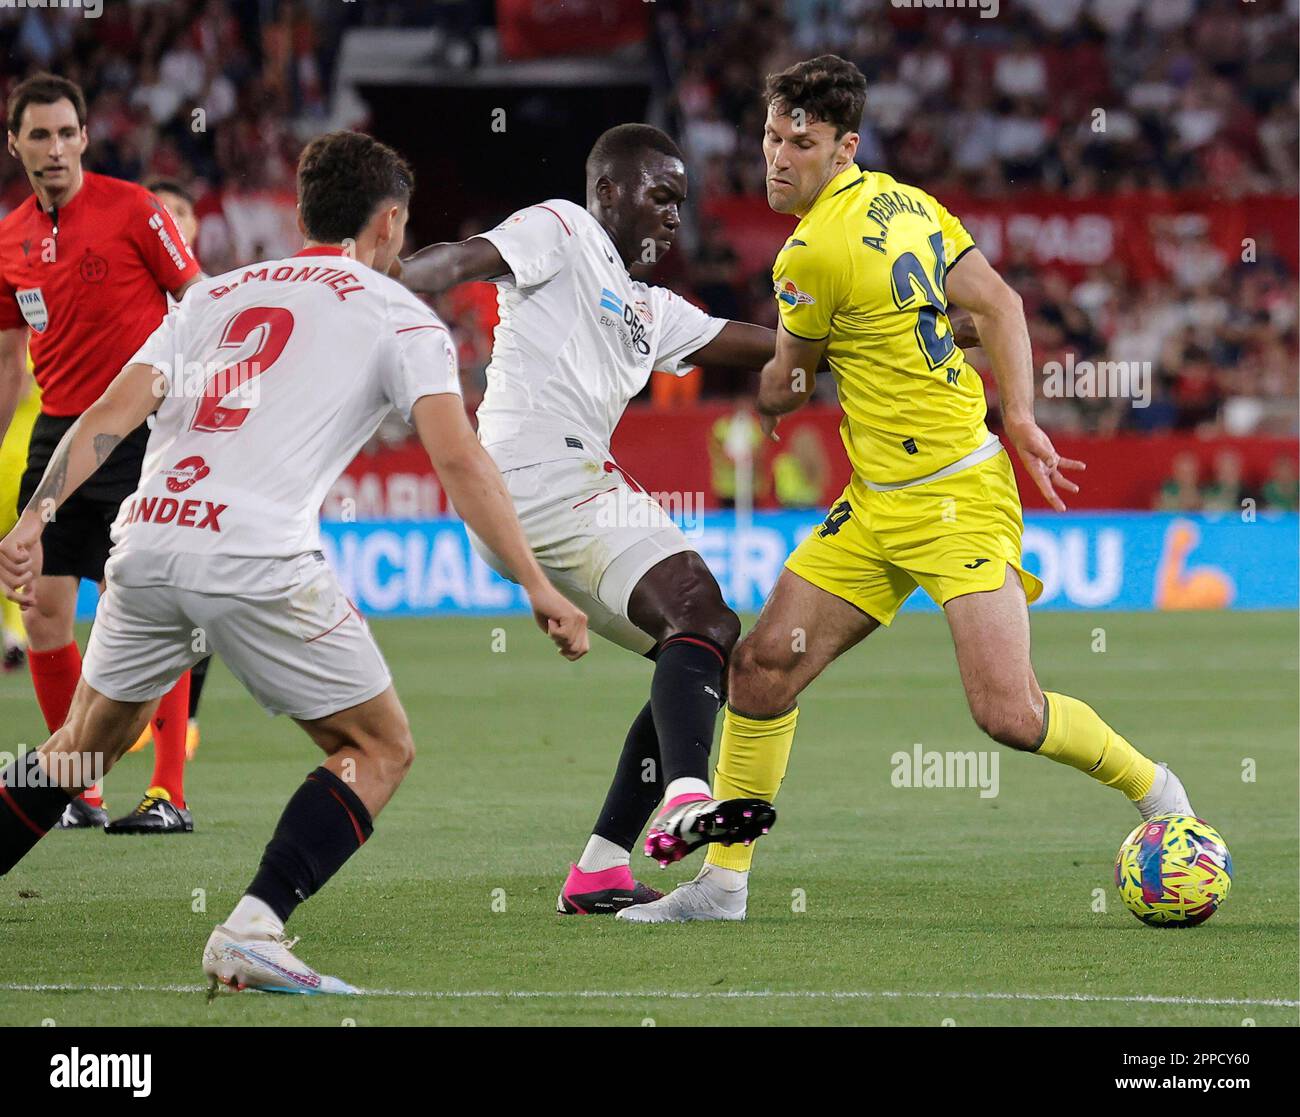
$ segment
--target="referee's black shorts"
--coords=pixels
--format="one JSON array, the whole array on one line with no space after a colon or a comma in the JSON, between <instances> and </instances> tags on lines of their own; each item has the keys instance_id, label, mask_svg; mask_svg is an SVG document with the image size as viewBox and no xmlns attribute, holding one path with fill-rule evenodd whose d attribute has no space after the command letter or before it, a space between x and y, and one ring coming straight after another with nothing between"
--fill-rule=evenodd
<instances>
[{"instance_id":1,"label":"referee's black shorts","mask_svg":"<svg viewBox=\"0 0 1300 1117\"><path fill-rule=\"evenodd\" d=\"M42 533L43 576L74 576L98 582L103 580L105 564L111 548L110 530L122 502L137 489L149 430L144 423L119 444L95 474L60 507ZM29 445L26 469L22 478L17 508L21 512L36 490L56 447L77 418L40 415L36 418Z\"/></svg>"}]
</instances>

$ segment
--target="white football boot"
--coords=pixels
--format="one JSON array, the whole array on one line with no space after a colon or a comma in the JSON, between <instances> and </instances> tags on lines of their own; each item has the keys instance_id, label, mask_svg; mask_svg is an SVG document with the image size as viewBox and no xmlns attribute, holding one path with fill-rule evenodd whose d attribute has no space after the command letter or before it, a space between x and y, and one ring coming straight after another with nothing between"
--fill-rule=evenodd
<instances>
[{"instance_id":1,"label":"white football boot","mask_svg":"<svg viewBox=\"0 0 1300 1117\"><path fill-rule=\"evenodd\" d=\"M1155 779L1149 792L1135 803L1143 820L1148 821L1157 816L1172 814L1196 817L1182 782L1168 767L1164 762L1156 765Z\"/></svg>"},{"instance_id":2,"label":"white football boot","mask_svg":"<svg viewBox=\"0 0 1300 1117\"><path fill-rule=\"evenodd\" d=\"M654 902L626 907L617 912L616 918L630 922L647 923L678 923L694 921L742 921L746 918L748 874L705 864L695 879L680 885L669 894Z\"/></svg>"},{"instance_id":3,"label":"white football boot","mask_svg":"<svg viewBox=\"0 0 1300 1117\"><path fill-rule=\"evenodd\" d=\"M203 953L203 969L210 982L209 996L216 994L218 983L239 990L250 988L271 992L306 994L357 994L359 990L337 978L320 974L293 954L292 949L299 939L287 939L284 935L240 934L219 924L211 934Z\"/></svg>"}]
</instances>

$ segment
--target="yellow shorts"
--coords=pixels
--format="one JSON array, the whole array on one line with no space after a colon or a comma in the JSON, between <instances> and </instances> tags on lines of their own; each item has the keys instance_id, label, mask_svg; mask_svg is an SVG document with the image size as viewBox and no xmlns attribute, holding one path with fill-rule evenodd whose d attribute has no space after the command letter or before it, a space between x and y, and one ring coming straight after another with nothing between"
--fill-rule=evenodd
<instances>
[{"instance_id":1,"label":"yellow shorts","mask_svg":"<svg viewBox=\"0 0 1300 1117\"><path fill-rule=\"evenodd\" d=\"M870 490L855 477L825 519L789 556L785 567L811 583L847 601L884 624L890 624L901 605L918 585L940 606L963 594L995 590L1004 584L1007 564L1015 569L1031 603L1042 593L1042 583L1021 566L1022 517L1018 489L1006 451L955 474L917 486L883 492Z\"/></svg>"}]
</instances>

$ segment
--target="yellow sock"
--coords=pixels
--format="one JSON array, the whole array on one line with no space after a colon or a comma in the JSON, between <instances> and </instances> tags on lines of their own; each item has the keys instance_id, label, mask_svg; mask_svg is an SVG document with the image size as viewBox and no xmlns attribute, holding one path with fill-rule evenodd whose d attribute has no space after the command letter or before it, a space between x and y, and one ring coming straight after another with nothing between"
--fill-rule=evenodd
<instances>
[{"instance_id":1,"label":"yellow sock","mask_svg":"<svg viewBox=\"0 0 1300 1117\"><path fill-rule=\"evenodd\" d=\"M0 615L5 633L21 644L26 646L26 634L20 606L6 597L0 597L0 604L2 608Z\"/></svg>"},{"instance_id":2,"label":"yellow sock","mask_svg":"<svg viewBox=\"0 0 1300 1117\"><path fill-rule=\"evenodd\" d=\"M714 774L713 793L717 799L756 798L773 801L784 778L792 745L798 714L797 707L775 718L765 719L748 718L727 707L724 714L719 756ZM753 860L754 846L735 845L726 847L714 842L709 849L706 863L733 870L748 871Z\"/></svg>"},{"instance_id":3,"label":"yellow sock","mask_svg":"<svg viewBox=\"0 0 1300 1117\"><path fill-rule=\"evenodd\" d=\"M1039 755L1083 771L1103 784L1117 788L1130 800L1140 799L1151 789L1155 776L1155 765L1101 719L1091 707L1076 698L1045 691L1047 721L1045 738L1037 751Z\"/></svg>"}]
</instances>

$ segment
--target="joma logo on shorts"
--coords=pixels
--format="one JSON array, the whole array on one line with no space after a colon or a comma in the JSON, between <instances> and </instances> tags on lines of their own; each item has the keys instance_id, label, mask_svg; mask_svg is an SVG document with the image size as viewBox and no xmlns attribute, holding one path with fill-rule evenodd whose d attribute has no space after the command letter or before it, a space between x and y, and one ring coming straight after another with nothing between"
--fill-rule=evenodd
<instances>
[{"instance_id":1,"label":"joma logo on shorts","mask_svg":"<svg viewBox=\"0 0 1300 1117\"><path fill-rule=\"evenodd\" d=\"M207 529L218 533L222 530L219 521L220 514L226 510L229 505L191 499L181 501L171 498L143 497L133 501L125 523L144 522L163 524L174 522L179 526ZM203 506L203 518L199 520L200 506Z\"/></svg>"}]
</instances>

